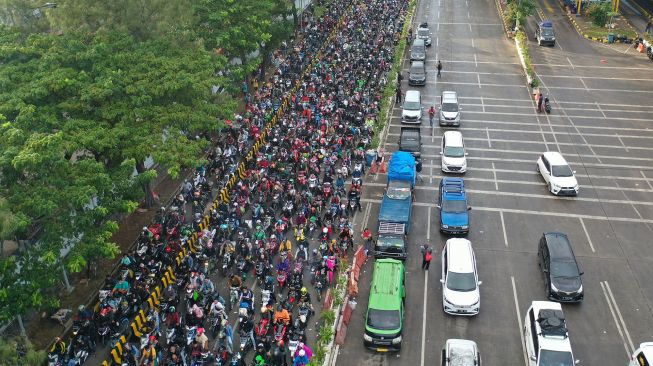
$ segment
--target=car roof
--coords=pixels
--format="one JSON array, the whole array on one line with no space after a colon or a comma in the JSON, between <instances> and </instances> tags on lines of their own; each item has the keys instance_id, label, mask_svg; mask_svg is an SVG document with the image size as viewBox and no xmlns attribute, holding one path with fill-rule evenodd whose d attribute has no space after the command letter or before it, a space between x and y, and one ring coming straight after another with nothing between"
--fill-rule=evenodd
<instances>
[{"instance_id":1,"label":"car roof","mask_svg":"<svg viewBox=\"0 0 653 366\"><path fill-rule=\"evenodd\" d=\"M462 238L452 238L447 240L445 244L447 246L448 256L448 270L459 273L470 273L474 272L473 259L473 251L471 243L469 240Z\"/></svg>"},{"instance_id":2,"label":"car roof","mask_svg":"<svg viewBox=\"0 0 653 366\"><path fill-rule=\"evenodd\" d=\"M413 46L417 45L420 46L424 46L425 44L424 40L422 39L415 39L413 43Z\"/></svg>"},{"instance_id":3,"label":"car roof","mask_svg":"<svg viewBox=\"0 0 653 366\"><path fill-rule=\"evenodd\" d=\"M440 185L442 192L443 198L447 200L465 200L466 196L464 184L464 180L462 178L452 177L443 177L441 181Z\"/></svg>"},{"instance_id":4,"label":"car roof","mask_svg":"<svg viewBox=\"0 0 653 366\"><path fill-rule=\"evenodd\" d=\"M405 99L418 99L418 98L420 95L420 91L416 90L407 90L406 93Z\"/></svg>"},{"instance_id":5,"label":"car roof","mask_svg":"<svg viewBox=\"0 0 653 366\"><path fill-rule=\"evenodd\" d=\"M549 254L552 259L570 259L574 258L573 250L566 234L558 232L548 232L544 234L549 251Z\"/></svg>"},{"instance_id":6,"label":"car roof","mask_svg":"<svg viewBox=\"0 0 653 366\"><path fill-rule=\"evenodd\" d=\"M564 158L559 152L552 151L548 151L543 153L543 156L548 160L550 164L555 165L568 165L568 164Z\"/></svg>"},{"instance_id":7,"label":"car roof","mask_svg":"<svg viewBox=\"0 0 653 366\"><path fill-rule=\"evenodd\" d=\"M539 23L539 25L540 27L545 28L553 28L553 26L552 22L548 20L545 20Z\"/></svg>"},{"instance_id":8,"label":"car roof","mask_svg":"<svg viewBox=\"0 0 653 366\"><path fill-rule=\"evenodd\" d=\"M424 62L422 61L413 61L411 64L411 68L415 67L419 67L424 68Z\"/></svg>"},{"instance_id":9,"label":"car roof","mask_svg":"<svg viewBox=\"0 0 653 366\"><path fill-rule=\"evenodd\" d=\"M404 267L402 262L394 259L380 259L375 261L373 276L370 294L370 303L373 303L373 308L380 310L394 310L399 307L402 298L400 293L402 284L402 279Z\"/></svg>"},{"instance_id":10,"label":"car roof","mask_svg":"<svg viewBox=\"0 0 653 366\"><path fill-rule=\"evenodd\" d=\"M446 342L446 346L448 350L449 362L449 366L461 366L476 365L477 347L476 343L474 341L461 339L448 339Z\"/></svg>"},{"instance_id":11,"label":"car roof","mask_svg":"<svg viewBox=\"0 0 653 366\"><path fill-rule=\"evenodd\" d=\"M548 301L533 301L531 306L533 310L534 314L536 329L538 336L538 342L541 350L542 349L571 352L571 346L568 335L562 336L550 336L542 335L542 330L538 321L536 320L539 318L541 310L550 310L562 312L562 307L560 303Z\"/></svg>"},{"instance_id":12,"label":"car roof","mask_svg":"<svg viewBox=\"0 0 653 366\"><path fill-rule=\"evenodd\" d=\"M463 144L463 136L461 132L457 131L446 131L443 135L443 136L447 142L447 145L452 146L462 146Z\"/></svg>"},{"instance_id":13,"label":"car roof","mask_svg":"<svg viewBox=\"0 0 653 366\"><path fill-rule=\"evenodd\" d=\"M453 91L443 91L441 97L442 95L442 100L444 103L446 99L448 101L451 102L457 102L457 93Z\"/></svg>"}]
</instances>

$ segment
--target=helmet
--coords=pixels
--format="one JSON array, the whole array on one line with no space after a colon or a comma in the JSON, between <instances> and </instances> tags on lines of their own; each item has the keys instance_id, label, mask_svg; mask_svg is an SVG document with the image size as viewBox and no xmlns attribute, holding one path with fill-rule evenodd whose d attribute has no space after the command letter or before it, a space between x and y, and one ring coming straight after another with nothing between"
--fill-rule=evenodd
<instances>
[{"instance_id":1,"label":"helmet","mask_svg":"<svg viewBox=\"0 0 653 366\"><path fill-rule=\"evenodd\" d=\"M300 357L306 356L304 355L306 354L304 349L300 349L298 354L299 354Z\"/></svg>"},{"instance_id":2,"label":"helmet","mask_svg":"<svg viewBox=\"0 0 653 366\"><path fill-rule=\"evenodd\" d=\"M302 287L300 291L302 295L303 293L303 295L307 294L307 290L306 287Z\"/></svg>"},{"instance_id":3,"label":"helmet","mask_svg":"<svg viewBox=\"0 0 653 366\"><path fill-rule=\"evenodd\" d=\"M174 313L176 309L175 306L170 306L168 309L168 310L170 313Z\"/></svg>"},{"instance_id":4,"label":"helmet","mask_svg":"<svg viewBox=\"0 0 653 366\"><path fill-rule=\"evenodd\" d=\"M283 309L284 308L280 305L277 306L277 311L282 311Z\"/></svg>"},{"instance_id":5,"label":"helmet","mask_svg":"<svg viewBox=\"0 0 653 366\"><path fill-rule=\"evenodd\" d=\"M323 233L328 233L328 228L324 227L322 230Z\"/></svg>"}]
</instances>

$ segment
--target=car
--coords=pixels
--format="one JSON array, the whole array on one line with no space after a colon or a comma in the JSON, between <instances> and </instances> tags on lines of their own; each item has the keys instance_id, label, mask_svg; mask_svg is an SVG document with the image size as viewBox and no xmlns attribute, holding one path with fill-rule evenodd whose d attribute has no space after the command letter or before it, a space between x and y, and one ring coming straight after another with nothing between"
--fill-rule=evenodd
<instances>
[{"instance_id":1,"label":"car","mask_svg":"<svg viewBox=\"0 0 653 366\"><path fill-rule=\"evenodd\" d=\"M479 287L482 283L478 278L475 257L471 242L463 238L452 238L447 240L442 250L442 276L440 281L442 284L442 297L443 309L446 314L457 315L473 316L478 314L480 309L480 294Z\"/></svg>"},{"instance_id":2,"label":"car","mask_svg":"<svg viewBox=\"0 0 653 366\"><path fill-rule=\"evenodd\" d=\"M467 199L463 178L445 177L440 180L437 208L440 210L440 231L449 234L468 234L470 225L469 211L471 208L467 203Z\"/></svg>"},{"instance_id":3,"label":"car","mask_svg":"<svg viewBox=\"0 0 653 366\"><path fill-rule=\"evenodd\" d=\"M535 38L540 46L544 45L548 45L555 46L555 35L553 30L553 26L552 22L546 20L539 23L536 28L535 34Z\"/></svg>"},{"instance_id":4,"label":"car","mask_svg":"<svg viewBox=\"0 0 653 366\"><path fill-rule=\"evenodd\" d=\"M538 264L544 276L548 299L552 301L567 302L579 302L583 300L584 295L581 277L584 274L580 270L567 235L559 232L548 232L543 234L539 242L538 249Z\"/></svg>"},{"instance_id":5,"label":"car","mask_svg":"<svg viewBox=\"0 0 653 366\"><path fill-rule=\"evenodd\" d=\"M648 366L653 365L653 342L645 342L640 344L638 349L632 355L628 366Z\"/></svg>"},{"instance_id":6,"label":"car","mask_svg":"<svg viewBox=\"0 0 653 366\"><path fill-rule=\"evenodd\" d=\"M481 355L475 342L470 340L460 339L448 339L446 342L441 354L441 366L481 366Z\"/></svg>"},{"instance_id":7,"label":"car","mask_svg":"<svg viewBox=\"0 0 653 366\"><path fill-rule=\"evenodd\" d=\"M576 196L579 192L579 185L575 175L576 171L573 171L562 155L558 152L553 151L549 151L540 155L537 161L536 169L542 176L550 192L555 195Z\"/></svg>"},{"instance_id":8,"label":"car","mask_svg":"<svg viewBox=\"0 0 653 366\"><path fill-rule=\"evenodd\" d=\"M422 115L421 95L420 91L416 90L407 90L402 107L402 118L400 122L410 124L420 124Z\"/></svg>"},{"instance_id":9,"label":"car","mask_svg":"<svg viewBox=\"0 0 653 366\"><path fill-rule=\"evenodd\" d=\"M402 261L387 258L375 260L368 304L368 308L365 317L365 325L363 337L364 347L380 352L397 352L401 350L405 308L405 269Z\"/></svg>"},{"instance_id":10,"label":"car","mask_svg":"<svg viewBox=\"0 0 653 366\"><path fill-rule=\"evenodd\" d=\"M423 61L412 61L409 71L409 77L408 81L409 85L414 86L422 86L426 84L426 69Z\"/></svg>"},{"instance_id":11,"label":"car","mask_svg":"<svg viewBox=\"0 0 653 366\"><path fill-rule=\"evenodd\" d=\"M428 26L428 23L424 22L425 23L420 23L417 30L417 39L422 39L427 47L431 46L432 42L431 35L432 35Z\"/></svg>"},{"instance_id":12,"label":"car","mask_svg":"<svg viewBox=\"0 0 653 366\"><path fill-rule=\"evenodd\" d=\"M411 47L410 52L410 61L425 61L426 59L426 48L424 40L420 39L415 39Z\"/></svg>"},{"instance_id":13,"label":"car","mask_svg":"<svg viewBox=\"0 0 653 366\"><path fill-rule=\"evenodd\" d=\"M440 126L460 126L461 114L462 109L459 104L456 92L452 91L443 91L441 95L441 103L438 118Z\"/></svg>"},{"instance_id":14,"label":"car","mask_svg":"<svg viewBox=\"0 0 653 366\"><path fill-rule=\"evenodd\" d=\"M572 366L580 362L574 359L564 314L560 303L545 301L533 301L525 316L524 323L523 334L528 360L528 366Z\"/></svg>"},{"instance_id":15,"label":"car","mask_svg":"<svg viewBox=\"0 0 653 366\"><path fill-rule=\"evenodd\" d=\"M467 155L462 134L458 131L446 131L443 135L441 145L441 170L446 173L465 173L467 169L467 164L466 157Z\"/></svg>"}]
</instances>

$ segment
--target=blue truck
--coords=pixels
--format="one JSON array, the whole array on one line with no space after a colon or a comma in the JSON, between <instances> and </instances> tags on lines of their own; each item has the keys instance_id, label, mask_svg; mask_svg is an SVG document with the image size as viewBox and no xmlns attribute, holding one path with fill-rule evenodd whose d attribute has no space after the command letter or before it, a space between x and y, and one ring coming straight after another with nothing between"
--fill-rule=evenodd
<instances>
[{"instance_id":1,"label":"blue truck","mask_svg":"<svg viewBox=\"0 0 653 366\"><path fill-rule=\"evenodd\" d=\"M380 209L378 221L378 237L375 246L374 257L383 258L394 258L404 260L407 255L405 238L410 229L412 210L413 192L416 176L416 162L414 156L409 152L400 151L393 154L389 164L388 173L388 181Z\"/></svg>"},{"instance_id":2,"label":"blue truck","mask_svg":"<svg viewBox=\"0 0 653 366\"><path fill-rule=\"evenodd\" d=\"M471 208L467 202L467 197L463 178L445 177L440 181L438 202L437 206L440 212L440 231L447 234L467 234L469 231L470 220L469 219L469 211Z\"/></svg>"}]
</instances>

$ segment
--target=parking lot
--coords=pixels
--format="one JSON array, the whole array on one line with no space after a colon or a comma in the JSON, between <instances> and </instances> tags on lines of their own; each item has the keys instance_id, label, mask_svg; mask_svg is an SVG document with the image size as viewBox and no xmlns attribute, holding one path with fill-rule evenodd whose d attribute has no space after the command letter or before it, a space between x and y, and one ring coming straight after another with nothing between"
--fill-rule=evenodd
<instances>
[{"instance_id":1,"label":"parking lot","mask_svg":"<svg viewBox=\"0 0 653 366\"><path fill-rule=\"evenodd\" d=\"M424 110L421 127L423 168L415 192L406 281L407 293L403 348L400 354L376 354L363 348L362 340L371 266L367 264L359 282L358 305L348 330L347 342L339 351L337 365L412 365L439 364L440 352L447 338L465 338L478 342L484 364L513 366L526 364L520 333L525 312L532 300L545 300L544 284L536 262L537 242L544 231L560 231L568 234L584 275L585 300L579 305L563 305L575 358L585 365L623 365L638 343L653 340L653 251L651 239L653 228L653 70L646 60L623 55L624 46L607 46L583 40L568 24L554 1L545 7L545 16L554 20L558 42L554 48L540 48L531 40L530 45L543 93L551 98L552 114L537 114L512 42L505 37L494 1L421 0L413 24L428 21L434 42L427 55L427 86L407 87L409 61L405 61L402 90L421 90ZM429 126L427 111L431 105L438 106L440 92L446 90L457 91L463 109L460 129L468 149L468 171L464 176L472 208L469 240L474 244L481 281L481 312L476 318L446 316L442 310L440 250L448 237L438 232L437 189L440 178L440 142L444 128ZM575 171L581 187L579 197L556 197L550 194L535 167L536 158L544 151L560 151ZM387 176L382 174L366 179L363 211L356 216L356 229L374 228ZM401 107L396 104L385 137L385 149L390 152L398 149ZM420 270L421 258L418 247L426 242L436 250L429 272ZM442 78L435 78L438 58L444 63Z\"/></svg>"}]
</instances>

